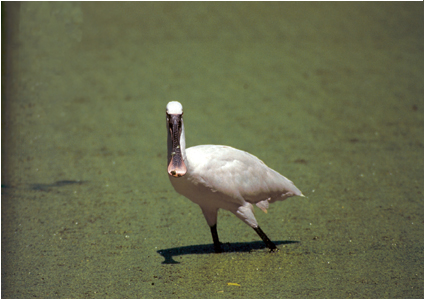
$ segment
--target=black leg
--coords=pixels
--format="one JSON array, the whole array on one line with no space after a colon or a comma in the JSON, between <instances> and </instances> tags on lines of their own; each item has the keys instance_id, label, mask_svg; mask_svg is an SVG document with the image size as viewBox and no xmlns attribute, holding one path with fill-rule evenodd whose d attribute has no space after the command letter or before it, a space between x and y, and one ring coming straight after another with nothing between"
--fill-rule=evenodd
<instances>
[{"instance_id":1,"label":"black leg","mask_svg":"<svg viewBox=\"0 0 425 300\"><path fill-rule=\"evenodd\" d=\"M220 253L222 252L221 247L221 242L220 244L217 232L217 224L214 225L210 227L213 240L214 244L214 249L216 253Z\"/></svg>"},{"instance_id":2,"label":"black leg","mask_svg":"<svg viewBox=\"0 0 425 300\"><path fill-rule=\"evenodd\" d=\"M258 228L253 228L260 237L264 242L268 248L272 251L278 251L277 247L276 246L267 236L261 229L260 227L256 227Z\"/></svg>"}]
</instances>

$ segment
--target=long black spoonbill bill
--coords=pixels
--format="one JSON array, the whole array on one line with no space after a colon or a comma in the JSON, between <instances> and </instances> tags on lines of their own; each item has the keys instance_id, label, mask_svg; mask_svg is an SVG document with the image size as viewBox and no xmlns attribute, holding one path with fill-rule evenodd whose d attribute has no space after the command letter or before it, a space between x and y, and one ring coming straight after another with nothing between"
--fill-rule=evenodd
<instances>
[{"instance_id":1,"label":"long black spoonbill bill","mask_svg":"<svg viewBox=\"0 0 425 300\"><path fill-rule=\"evenodd\" d=\"M253 213L253 203L266 213L270 203L283 200L292 196L303 196L300 190L288 179L264 164L260 159L246 152L228 146L216 145L203 145L185 148L185 134L183 120L183 107L178 101L172 101L167 104L166 111L166 123L168 134L168 172L171 183L177 192L200 206L210 228L214 244L214 252L222 252L217 232L217 217L218 209L228 210L254 229L270 250L277 250L276 246L260 228Z\"/></svg>"}]
</instances>

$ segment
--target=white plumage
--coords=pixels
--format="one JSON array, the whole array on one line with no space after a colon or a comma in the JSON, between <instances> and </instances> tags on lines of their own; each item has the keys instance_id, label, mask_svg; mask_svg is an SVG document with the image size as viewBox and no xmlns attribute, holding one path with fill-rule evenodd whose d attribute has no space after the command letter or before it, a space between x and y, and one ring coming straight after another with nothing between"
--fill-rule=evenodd
<instances>
[{"instance_id":1,"label":"white plumage","mask_svg":"<svg viewBox=\"0 0 425 300\"><path fill-rule=\"evenodd\" d=\"M300 190L288 179L267 166L258 158L246 152L228 146L214 145L204 145L192 147L185 149L185 137L183 119L183 107L178 101L168 102L167 109L168 149L168 171L170 180L176 191L200 206L209 226L210 226L216 252L221 252L216 226L218 209L225 209L230 211L254 229L271 250L275 251L276 247L259 227L253 213L253 203L266 213L270 203L288 198L292 196L303 196Z\"/></svg>"}]
</instances>

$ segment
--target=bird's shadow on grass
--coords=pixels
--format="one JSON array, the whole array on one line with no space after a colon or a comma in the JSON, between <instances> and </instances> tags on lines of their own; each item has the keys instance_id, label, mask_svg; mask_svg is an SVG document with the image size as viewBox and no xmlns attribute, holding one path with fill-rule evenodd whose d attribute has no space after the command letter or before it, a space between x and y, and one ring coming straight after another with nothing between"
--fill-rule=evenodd
<instances>
[{"instance_id":1,"label":"bird's shadow on grass","mask_svg":"<svg viewBox=\"0 0 425 300\"><path fill-rule=\"evenodd\" d=\"M196 245L164 249L161 249L157 251L165 259L161 264L176 264L180 263L173 259L173 256L178 256L192 254L208 254L215 253L214 248L212 244L204 244L202 245ZM266 248L265 244L261 241L255 241L257 242L235 243L221 243L222 253L241 252L248 252L252 251ZM277 245L299 243L299 241L275 241L274 243Z\"/></svg>"}]
</instances>

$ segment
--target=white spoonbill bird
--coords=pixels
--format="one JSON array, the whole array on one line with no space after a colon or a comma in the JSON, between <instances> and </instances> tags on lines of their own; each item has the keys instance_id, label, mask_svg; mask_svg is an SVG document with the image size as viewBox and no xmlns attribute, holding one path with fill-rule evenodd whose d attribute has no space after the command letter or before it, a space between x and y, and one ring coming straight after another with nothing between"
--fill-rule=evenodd
<instances>
[{"instance_id":1,"label":"white spoonbill bird","mask_svg":"<svg viewBox=\"0 0 425 300\"><path fill-rule=\"evenodd\" d=\"M253 203L266 213L269 203L283 200L292 196L303 196L300 190L288 179L264 164L260 159L246 152L228 146L216 145L203 145L185 148L185 135L183 119L183 107L178 101L172 101L167 104L166 111L166 123L168 134L168 172L171 183L177 192L199 205L211 230L215 252L222 252L217 232L217 213L220 208L231 212L254 229L270 250L277 250L276 246L259 227L253 213Z\"/></svg>"}]
</instances>

